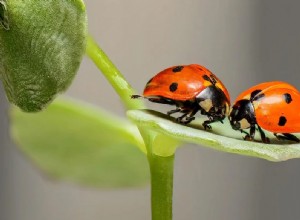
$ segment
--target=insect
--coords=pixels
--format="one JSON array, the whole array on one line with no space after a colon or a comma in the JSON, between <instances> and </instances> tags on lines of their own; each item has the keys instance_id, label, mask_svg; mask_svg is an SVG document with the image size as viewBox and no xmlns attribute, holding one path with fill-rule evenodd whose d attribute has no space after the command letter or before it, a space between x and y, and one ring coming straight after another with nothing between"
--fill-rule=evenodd
<instances>
[{"instance_id":1,"label":"insect","mask_svg":"<svg viewBox=\"0 0 300 220\"><path fill-rule=\"evenodd\" d=\"M217 121L222 121L229 114L230 102L229 93L221 81L211 72L206 68L197 64L191 64L189 65L173 66L162 71L149 80L144 89L143 96L137 95L133 95L132 98L138 98L142 97L147 99L152 102L164 104L175 105L176 108L167 112L168 116L175 113L182 113L182 115L175 120L180 123L185 124L189 123L196 118L194 116L199 110L202 115L206 115L209 119L203 122L204 129L211 129L210 124Z\"/></svg>"},{"instance_id":2,"label":"insect","mask_svg":"<svg viewBox=\"0 0 300 220\"><path fill-rule=\"evenodd\" d=\"M234 130L239 130L247 135L243 139L253 141L255 135L256 127L260 134L262 142L266 143L270 142L269 138L265 136L264 129L273 133L278 140L288 140L298 142L300 141L297 137L290 133L300 133L300 93L296 88L285 82L273 81L259 84L250 88L239 95L234 103L229 116L229 120L231 125ZM250 128L250 133L245 132L244 129L247 129Z\"/></svg>"}]
</instances>

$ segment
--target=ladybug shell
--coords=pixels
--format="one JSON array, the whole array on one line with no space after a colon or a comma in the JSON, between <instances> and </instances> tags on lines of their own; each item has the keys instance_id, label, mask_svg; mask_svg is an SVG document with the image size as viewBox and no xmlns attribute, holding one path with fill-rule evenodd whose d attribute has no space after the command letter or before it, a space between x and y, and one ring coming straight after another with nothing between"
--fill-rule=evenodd
<instances>
[{"instance_id":1,"label":"ladybug shell","mask_svg":"<svg viewBox=\"0 0 300 220\"><path fill-rule=\"evenodd\" d=\"M227 90L221 81L211 72L206 68L197 64L189 64L191 65L174 66L166 69L160 72L151 79L150 79L145 88L143 94L146 97L158 96L177 101L182 101L193 100L199 93L212 84L209 80L204 80L205 76L210 76L216 80L215 86L221 89L229 101L229 94Z\"/></svg>"},{"instance_id":2,"label":"ladybug shell","mask_svg":"<svg viewBox=\"0 0 300 220\"><path fill-rule=\"evenodd\" d=\"M300 94L297 90L285 88L270 88L262 92L263 96L262 98L258 100L253 102L257 123L263 128L269 131L276 133L296 133L300 132Z\"/></svg>"},{"instance_id":3,"label":"ladybug shell","mask_svg":"<svg viewBox=\"0 0 300 220\"><path fill-rule=\"evenodd\" d=\"M279 81L270 81L272 82L267 82L261 83L246 90L239 95L236 99L235 103L238 101L243 99L250 100L250 98L256 96L262 91L266 89L284 88L295 90L297 91L297 89L291 85L285 82Z\"/></svg>"},{"instance_id":4,"label":"ladybug shell","mask_svg":"<svg viewBox=\"0 0 300 220\"><path fill-rule=\"evenodd\" d=\"M246 99L251 99L254 107L255 115L257 124L264 129L276 133L296 133L300 132L300 112L299 108L300 104L300 94L298 90L290 84L283 82L277 81L272 82L268 82L257 85L251 88L240 94L237 100Z\"/></svg>"}]
</instances>

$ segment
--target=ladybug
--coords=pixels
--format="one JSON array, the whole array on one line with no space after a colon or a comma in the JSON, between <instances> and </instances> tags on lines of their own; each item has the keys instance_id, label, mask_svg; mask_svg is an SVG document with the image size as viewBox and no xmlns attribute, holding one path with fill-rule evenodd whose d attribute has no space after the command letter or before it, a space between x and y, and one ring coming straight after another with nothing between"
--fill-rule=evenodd
<instances>
[{"instance_id":1,"label":"ladybug","mask_svg":"<svg viewBox=\"0 0 300 220\"><path fill-rule=\"evenodd\" d=\"M137 95L133 95L132 98L138 98L142 97L147 99L152 102L164 104L175 105L176 108L166 113L169 115L176 113L182 113L182 115L176 119L176 121L183 124L187 124L196 118L194 116L199 110L202 115L206 115L209 119L203 122L204 129L211 129L210 123L218 121L222 122L223 119L229 114L230 102L229 93L221 81L211 72L206 68L197 64L191 64L189 65L173 66L162 71L149 80L144 89L143 96Z\"/></svg>"},{"instance_id":2,"label":"ladybug","mask_svg":"<svg viewBox=\"0 0 300 220\"><path fill-rule=\"evenodd\" d=\"M262 142L268 143L271 141L266 136L263 129L273 133L278 140L288 140L298 142L300 141L297 137L290 133L300 133L300 112L299 108L300 104L300 93L296 88L285 82L273 81L271 82L267 82L256 85L241 93L237 98L230 112L229 119L231 126L234 130L239 130L247 135L243 139L253 141L255 135L256 127L260 134ZM245 132L244 129L247 129L250 128L250 133Z\"/></svg>"}]
</instances>

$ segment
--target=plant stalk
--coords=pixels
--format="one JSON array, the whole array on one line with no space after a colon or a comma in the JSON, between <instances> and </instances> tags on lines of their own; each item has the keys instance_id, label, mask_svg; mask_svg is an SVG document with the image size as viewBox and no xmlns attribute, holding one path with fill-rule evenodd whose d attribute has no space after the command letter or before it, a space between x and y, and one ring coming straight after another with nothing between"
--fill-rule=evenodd
<instances>
[{"instance_id":1,"label":"plant stalk","mask_svg":"<svg viewBox=\"0 0 300 220\"><path fill-rule=\"evenodd\" d=\"M172 220L172 206L173 184L173 180L174 160L175 156L174 155L166 157L163 157L152 154L151 156L148 156L150 166L151 178L151 196L152 216L152 220Z\"/></svg>"},{"instance_id":2,"label":"plant stalk","mask_svg":"<svg viewBox=\"0 0 300 220\"><path fill-rule=\"evenodd\" d=\"M152 220L172 220L172 206L173 184L174 155L164 157L158 156L152 153L152 149L147 148L148 158L150 167L151 177L151 192L152 214ZM143 101L139 100L132 100L130 95L136 94L132 88L120 72L104 52L97 44L90 35L88 38L86 52L88 56L101 71L111 85L120 97L123 103L127 109L140 109L145 108ZM147 143L149 138L153 141L153 135L148 129L139 128L140 131L146 143Z\"/></svg>"}]
</instances>

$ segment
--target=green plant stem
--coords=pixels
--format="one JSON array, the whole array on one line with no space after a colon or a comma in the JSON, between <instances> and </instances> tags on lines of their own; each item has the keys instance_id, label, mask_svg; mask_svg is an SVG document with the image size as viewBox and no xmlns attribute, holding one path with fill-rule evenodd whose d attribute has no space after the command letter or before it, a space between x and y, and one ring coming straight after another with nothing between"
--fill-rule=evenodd
<instances>
[{"instance_id":1,"label":"green plant stem","mask_svg":"<svg viewBox=\"0 0 300 220\"><path fill-rule=\"evenodd\" d=\"M148 161L149 161L151 176L151 189L152 211L152 220L172 220L172 205L173 183L173 173L174 155L164 157L155 155L151 146L153 143L155 134L149 130L141 127L139 129L143 137L147 147ZM145 108L144 103L140 100L132 100L130 95L136 94L132 88L119 71L93 39L90 35L88 38L86 52L89 57L101 71L120 97L126 108L130 110L133 109L140 109Z\"/></svg>"},{"instance_id":2,"label":"green plant stem","mask_svg":"<svg viewBox=\"0 0 300 220\"><path fill-rule=\"evenodd\" d=\"M122 101L127 109L137 109L146 108L141 100L134 100L134 102L131 98L131 95L136 94L130 85L125 79L121 73L111 61L105 53L97 44L91 36L89 36L88 39L86 52L89 57L101 71L120 97Z\"/></svg>"},{"instance_id":3,"label":"green plant stem","mask_svg":"<svg viewBox=\"0 0 300 220\"><path fill-rule=\"evenodd\" d=\"M152 220L172 220L172 205L173 185L173 181L174 159L174 155L167 157L163 157L152 154L151 156L148 156L150 166L151 176L151 194L152 216Z\"/></svg>"}]
</instances>

